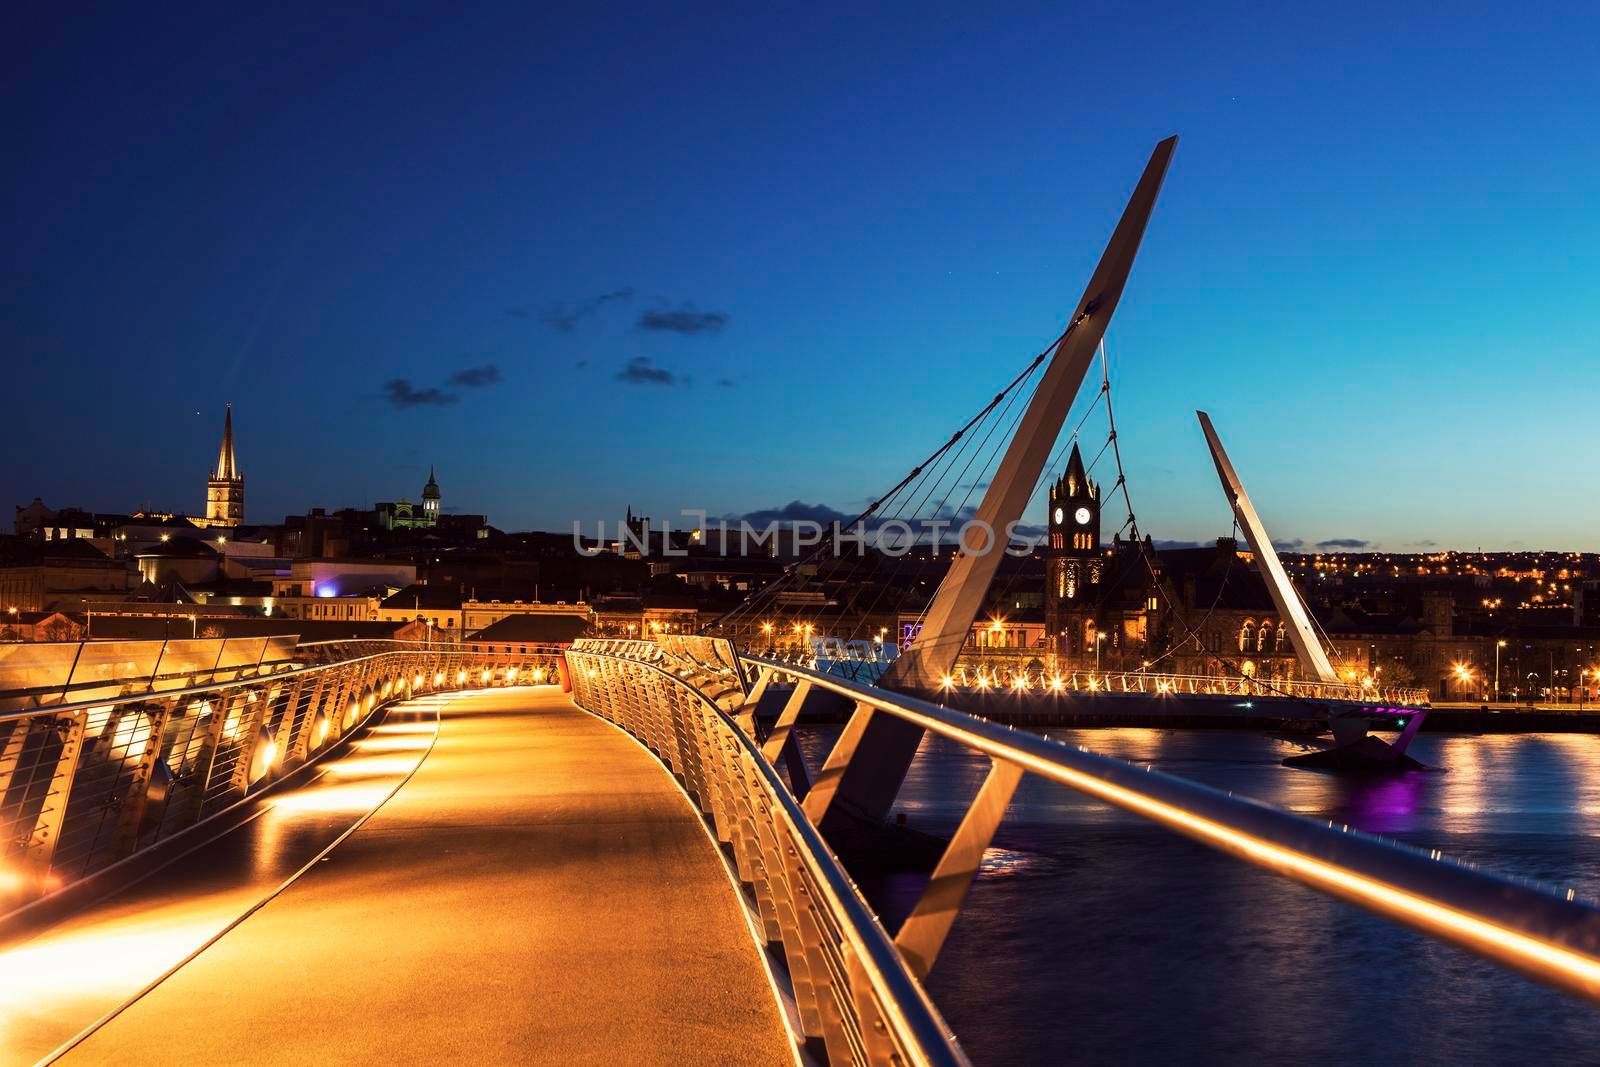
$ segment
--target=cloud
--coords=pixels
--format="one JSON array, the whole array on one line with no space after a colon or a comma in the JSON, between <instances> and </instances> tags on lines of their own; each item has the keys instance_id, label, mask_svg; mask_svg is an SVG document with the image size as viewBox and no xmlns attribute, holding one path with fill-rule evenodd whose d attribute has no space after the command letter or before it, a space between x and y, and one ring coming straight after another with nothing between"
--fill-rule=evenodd
<instances>
[{"instance_id":1,"label":"cloud","mask_svg":"<svg viewBox=\"0 0 1600 1067\"><path fill-rule=\"evenodd\" d=\"M821 503L809 504L796 499L781 506L726 516L732 522L743 521L755 526L764 526L770 523L790 524L797 522L814 522L826 525L834 522L847 523L857 516L853 514L846 514Z\"/></svg>"},{"instance_id":2,"label":"cloud","mask_svg":"<svg viewBox=\"0 0 1600 1067\"><path fill-rule=\"evenodd\" d=\"M1302 539L1297 538L1295 539L1284 540L1274 539L1272 542L1273 547L1280 552L1299 552L1303 550L1307 547L1307 543Z\"/></svg>"},{"instance_id":3,"label":"cloud","mask_svg":"<svg viewBox=\"0 0 1600 1067\"><path fill-rule=\"evenodd\" d=\"M1317 548L1324 550L1355 550L1364 549L1370 546L1371 542L1365 539L1349 538L1336 538L1319 542Z\"/></svg>"},{"instance_id":4,"label":"cloud","mask_svg":"<svg viewBox=\"0 0 1600 1067\"><path fill-rule=\"evenodd\" d=\"M473 388L499 384L502 380L499 368L493 364L486 364L481 366L465 368L452 374L450 378L451 383L463 386Z\"/></svg>"},{"instance_id":5,"label":"cloud","mask_svg":"<svg viewBox=\"0 0 1600 1067\"><path fill-rule=\"evenodd\" d=\"M726 388L735 388L737 384L735 380L727 377L723 377L718 380L719 387Z\"/></svg>"},{"instance_id":6,"label":"cloud","mask_svg":"<svg viewBox=\"0 0 1600 1067\"><path fill-rule=\"evenodd\" d=\"M385 399L396 408L408 408L420 406L447 406L458 402L459 396L436 387L417 389L408 379L397 378L386 382L383 389Z\"/></svg>"},{"instance_id":7,"label":"cloud","mask_svg":"<svg viewBox=\"0 0 1600 1067\"><path fill-rule=\"evenodd\" d=\"M675 374L670 370L656 365L647 357L634 357L615 375L616 379L628 384L673 386L681 384L685 385L689 384L689 379Z\"/></svg>"},{"instance_id":8,"label":"cloud","mask_svg":"<svg viewBox=\"0 0 1600 1067\"><path fill-rule=\"evenodd\" d=\"M1206 543L1194 541L1163 539L1152 539L1152 546L1156 551L1171 550L1180 550L1207 547Z\"/></svg>"},{"instance_id":9,"label":"cloud","mask_svg":"<svg viewBox=\"0 0 1600 1067\"><path fill-rule=\"evenodd\" d=\"M571 333L585 320L609 303L630 300L636 291L630 287L601 294L570 305L558 304L550 305L540 312L540 320L548 327L560 333Z\"/></svg>"},{"instance_id":10,"label":"cloud","mask_svg":"<svg viewBox=\"0 0 1600 1067\"><path fill-rule=\"evenodd\" d=\"M653 310L644 312L636 322L637 329L648 331L670 332L685 335L720 332L730 319L726 313L712 311L702 312L686 308L677 310Z\"/></svg>"}]
</instances>

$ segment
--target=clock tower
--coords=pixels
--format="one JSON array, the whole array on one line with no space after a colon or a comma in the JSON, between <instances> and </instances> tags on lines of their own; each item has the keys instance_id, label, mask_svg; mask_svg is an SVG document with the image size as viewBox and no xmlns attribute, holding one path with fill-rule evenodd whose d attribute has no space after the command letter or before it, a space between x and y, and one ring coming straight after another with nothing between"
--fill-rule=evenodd
<instances>
[{"instance_id":1,"label":"clock tower","mask_svg":"<svg viewBox=\"0 0 1600 1067\"><path fill-rule=\"evenodd\" d=\"M1071 620L1066 616L1071 609L1094 604L1091 589L1099 585L1104 564L1100 547L1101 494L1098 486L1087 476L1078 445L1074 443L1065 471L1050 487L1048 497L1048 529L1045 602L1047 637L1052 648L1062 654L1070 651Z\"/></svg>"}]
</instances>

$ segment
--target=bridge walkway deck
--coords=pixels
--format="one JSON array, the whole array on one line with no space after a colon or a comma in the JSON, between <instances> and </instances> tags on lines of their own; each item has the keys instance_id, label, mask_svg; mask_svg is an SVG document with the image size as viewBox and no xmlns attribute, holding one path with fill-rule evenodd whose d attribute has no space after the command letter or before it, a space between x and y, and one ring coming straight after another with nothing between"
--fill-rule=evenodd
<instances>
[{"instance_id":1,"label":"bridge walkway deck","mask_svg":"<svg viewBox=\"0 0 1600 1067\"><path fill-rule=\"evenodd\" d=\"M397 1063L793 1063L781 1016L725 872L693 810L662 766L622 733L581 711L551 686L481 694L446 705L437 744L412 777L375 815L297 882L65 1055L66 1064L133 1063L154 1049L189 1062L393 1064Z\"/></svg>"}]
</instances>

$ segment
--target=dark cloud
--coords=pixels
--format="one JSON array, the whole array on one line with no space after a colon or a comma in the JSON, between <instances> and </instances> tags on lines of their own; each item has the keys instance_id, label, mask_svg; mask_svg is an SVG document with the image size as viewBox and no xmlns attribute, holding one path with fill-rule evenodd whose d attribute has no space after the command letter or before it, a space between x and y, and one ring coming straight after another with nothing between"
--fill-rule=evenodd
<instances>
[{"instance_id":1,"label":"dark cloud","mask_svg":"<svg viewBox=\"0 0 1600 1067\"><path fill-rule=\"evenodd\" d=\"M735 380L727 377L724 377L719 379L717 384L721 387L726 388L735 388L737 384Z\"/></svg>"},{"instance_id":2,"label":"dark cloud","mask_svg":"<svg viewBox=\"0 0 1600 1067\"><path fill-rule=\"evenodd\" d=\"M590 317L607 304L632 299L635 291L630 287L598 295L570 305L562 304L551 305L540 311L540 320L548 327L560 333L572 333L582 321Z\"/></svg>"},{"instance_id":3,"label":"dark cloud","mask_svg":"<svg viewBox=\"0 0 1600 1067\"><path fill-rule=\"evenodd\" d=\"M1193 541L1162 539L1152 539L1152 546L1156 551L1169 550L1181 550L1206 547L1205 543Z\"/></svg>"},{"instance_id":4,"label":"dark cloud","mask_svg":"<svg viewBox=\"0 0 1600 1067\"><path fill-rule=\"evenodd\" d=\"M738 515L726 516L729 520L735 522L744 521L756 526L764 526L774 521L781 524L810 521L826 525L834 522L847 523L857 517L852 514L846 514L824 504L808 504L797 499L779 507L763 509Z\"/></svg>"},{"instance_id":5,"label":"dark cloud","mask_svg":"<svg viewBox=\"0 0 1600 1067\"><path fill-rule=\"evenodd\" d=\"M473 388L499 384L502 380L499 368L493 364L486 364L481 366L465 368L452 374L449 380L455 384Z\"/></svg>"},{"instance_id":6,"label":"dark cloud","mask_svg":"<svg viewBox=\"0 0 1600 1067\"><path fill-rule=\"evenodd\" d=\"M1302 539L1297 538L1290 540L1282 540L1274 539L1272 542L1274 548L1280 552L1298 552L1302 551L1307 547L1307 543Z\"/></svg>"},{"instance_id":7,"label":"dark cloud","mask_svg":"<svg viewBox=\"0 0 1600 1067\"><path fill-rule=\"evenodd\" d=\"M639 330L669 332L688 335L720 332L729 320L729 316L721 312L702 312L687 308L676 310L653 310L644 312L636 322Z\"/></svg>"},{"instance_id":8,"label":"dark cloud","mask_svg":"<svg viewBox=\"0 0 1600 1067\"><path fill-rule=\"evenodd\" d=\"M672 386L689 384L689 379L675 374L670 370L656 365L647 357L634 357L615 375L616 379L628 384Z\"/></svg>"},{"instance_id":9,"label":"dark cloud","mask_svg":"<svg viewBox=\"0 0 1600 1067\"><path fill-rule=\"evenodd\" d=\"M1365 539L1349 538L1336 538L1319 542L1317 548L1324 550L1355 550L1364 549L1370 546L1371 542Z\"/></svg>"},{"instance_id":10,"label":"dark cloud","mask_svg":"<svg viewBox=\"0 0 1600 1067\"><path fill-rule=\"evenodd\" d=\"M445 406L454 404L459 400L458 396L436 387L431 387L419 389L413 386L409 380L397 378L387 381L383 388L384 398L396 408L408 408L420 406Z\"/></svg>"}]
</instances>

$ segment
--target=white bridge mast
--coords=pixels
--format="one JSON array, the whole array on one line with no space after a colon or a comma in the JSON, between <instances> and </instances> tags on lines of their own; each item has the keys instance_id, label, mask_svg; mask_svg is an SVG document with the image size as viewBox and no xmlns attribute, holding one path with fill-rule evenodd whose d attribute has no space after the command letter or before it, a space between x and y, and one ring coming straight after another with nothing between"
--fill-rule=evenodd
<instances>
[{"instance_id":1,"label":"white bridge mast","mask_svg":"<svg viewBox=\"0 0 1600 1067\"><path fill-rule=\"evenodd\" d=\"M1177 141L1175 136L1158 143L1133 194L1011 440L944 579L929 606L920 633L882 681L887 685L935 690L957 658L984 601L1007 546L1010 526L1021 518L1119 301ZM987 529L988 544L981 543Z\"/></svg>"},{"instance_id":2,"label":"white bridge mast","mask_svg":"<svg viewBox=\"0 0 1600 1067\"><path fill-rule=\"evenodd\" d=\"M1004 552L1010 527L1022 515L1122 294L1178 138L1171 137L1158 143L1051 358L975 515L992 532L986 544L975 521L931 603L918 636L879 682L889 688L936 689L955 661L979 611ZM806 812L817 822L829 816L825 830L837 829L843 820L877 822L886 816L923 737L924 729L906 720L875 712L868 704L860 703L818 777L818 789L806 799Z\"/></svg>"},{"instance_id":3,"label":"white bridge mast","mask_svg":"<svg viewBox=\"0 0 1600 1067\"><path fill-rule=\"evenodd\" d=\"M1319 681L1330 683L1339 682L1338 675L1312 626L1308 611L1289 579L1267 533L1223 447L1207 413L1197 410L1197 415L1225 493L1266 580L1267 588L1280 618L1290 623L1289 635L1302 666Z\"/></svg>"}]
</instances>

